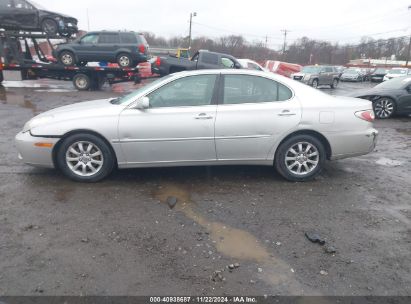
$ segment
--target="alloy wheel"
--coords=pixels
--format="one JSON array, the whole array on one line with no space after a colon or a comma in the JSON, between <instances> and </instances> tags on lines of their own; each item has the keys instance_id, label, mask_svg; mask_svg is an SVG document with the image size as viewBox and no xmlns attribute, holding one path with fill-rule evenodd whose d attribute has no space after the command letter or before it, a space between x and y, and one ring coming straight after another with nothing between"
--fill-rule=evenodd
<instances>
[{"instance_id":1,"label":"alloy wheel","mask_svg":"<svg viewBox=\"0 0 411 304\"><path fill-rule=\"evenodd\" d=\"M69 54L64 54L61 56L61 60L64 65L72 65L73 63L73 57Z\"/></svg>"},{"instance_id":2,"label":"alloy wheel","mask_svg":"<svg viewBox=\"0 0 411 304\"><path fill-rule=\"evenodd\" d=\"M315 170L319 163L319 157L320 157L318 149L312 144L308 142L298 142L290 147L287 151L285 155L285 164L288 170L293 174L301 176L306 175L310 173Z\"/></svg>"},{"instance_id":3,"label":"alloy wheel","mask_svg":"<svg viewBox=\"0 0 411 304\"><path fill-rule=\"evenodd\" d=\"M387 98L382 98L374 102L374 110L377 117L382 119L391 117L393 115L395 106L393 101L391 99Z\"/></svg>"},{"instance_id":4,"label":"alloy wheel","mask_svg":"<svg viewBox=\"0 0 411 304\"><path fill-rule=\"evenodd\" d=\"M67 149L66 154L66 163L70 170L75 174L79 176L85 177L94 175L100 171L103 166L104 160L102 151L96 145L91 142L87 141L79 141L74 143Z\"/></svg>"},{"instance_id":5,"label":"alloy wheel","mask_svg":"<svg viewBox=\"0 0 411 304\"><path fill-rule=\"evenodd\" d=\"M130 61L129 57L125 56L121 56L119 59L119 62L120 66L124 67L128 67L130 65Z\"/></svg>"}]
</instances>

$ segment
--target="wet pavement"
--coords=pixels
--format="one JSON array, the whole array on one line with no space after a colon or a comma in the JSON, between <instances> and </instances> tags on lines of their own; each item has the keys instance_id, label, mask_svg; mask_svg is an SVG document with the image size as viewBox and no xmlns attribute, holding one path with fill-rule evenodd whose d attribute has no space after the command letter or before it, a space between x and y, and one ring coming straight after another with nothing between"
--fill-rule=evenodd
<instances>
[{"instance_id":1,"label":"wet pavement","mask_svg":"<svg viewBox=\"0 0 411 304\"><path fill-rule=\"evenodd\" d=\"M81 184L68 181L58 171L27 167L17 159L13 137L28 119L39 113L55 107L81 101L116 96L129 92L138 86L131 83L107 86L101 92L76 92L69 82L43 80L23 83L5 83L6 88L0 86L0 295L154 295L159 293L169 295L411 295L411 168L411 117L400 117L375 123L381 135L375 152L366 156L327 163L325 170L315 181L304 183L287 183L270 168L249 166L136 169L117 171L109 178L97 184ZM321 89L333 95L345 95L372 85L368 83L342 83L337 90ZM326 244L335 247L336 253L327 253L321 245L310 242L304 235L313 230L326 240ZM178 200L172 209L167 202L171 198ZM226 266L236 263L240 266L230 269Z\"/></svg>"}]
</instances>

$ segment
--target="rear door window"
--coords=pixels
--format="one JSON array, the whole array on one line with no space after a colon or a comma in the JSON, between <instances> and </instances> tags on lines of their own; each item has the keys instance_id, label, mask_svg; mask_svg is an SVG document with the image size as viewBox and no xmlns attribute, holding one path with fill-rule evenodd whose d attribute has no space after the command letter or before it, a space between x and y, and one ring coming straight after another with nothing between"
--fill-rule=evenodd
<instances>
[{"instance_id":1,"label":"rear door window","mask_svg":"<svg viewBox=\"0 0 411 304\"><path fill-rule=\"evenodd\" d=\"M224 93L223 104L230 104L255 103L267 102L284 101L290 99L292 96L292 92L288 87L273 80L262 77L249 75L224 75Z\"/></svg>"},{"instance_id":2,"label":"rear door window","mask_svg":"<svg viewBox=\"0 0 411 304\"><path fill-rule=\"evenodd\" d=\"M104 44L112 44L119 43L120 41L119 35L114 33L114 34L105 33L101 33L99 37L99 43Z\"/></svg>"},{"instance_id":3,"label":"rear door window","mask_svg":"<svg viewBox=\"0 0 411 304\"><path fill-rule=\"evenodd\" d=\"M122 43L127 44L137 44L137 40L138 36L137 36L133 33L120 33L121 41Z\"/></svg>"}]
</instances>

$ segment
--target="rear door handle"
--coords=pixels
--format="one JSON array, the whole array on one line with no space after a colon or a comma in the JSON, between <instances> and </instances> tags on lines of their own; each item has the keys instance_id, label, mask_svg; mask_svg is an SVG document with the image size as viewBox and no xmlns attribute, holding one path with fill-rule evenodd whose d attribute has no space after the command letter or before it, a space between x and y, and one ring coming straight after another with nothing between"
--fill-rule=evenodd
<instances>
[{"instance_id":1,"label":"rear door handle","mask_svg":"<svg viewBox=\"0 0 411 304\"><path fill-rule=\"evenodd\" d=\"M197 114L199 115L195 117L195 119L200 120L205 120L212 119L213 117L208 115L205 113L199 113L201 114Z\"/></svg>"},{"instance_id":2,"label":"rear door handle","mask_svg":"<svg viewBox=\"0 0 411 304\"><path fill-rule=\"evenodd\" d=\"M297 114L295 113L291 113L290 110L283 110L282 112L277 115L280 116L294 116Z\"/></svg>"}]
</instances>

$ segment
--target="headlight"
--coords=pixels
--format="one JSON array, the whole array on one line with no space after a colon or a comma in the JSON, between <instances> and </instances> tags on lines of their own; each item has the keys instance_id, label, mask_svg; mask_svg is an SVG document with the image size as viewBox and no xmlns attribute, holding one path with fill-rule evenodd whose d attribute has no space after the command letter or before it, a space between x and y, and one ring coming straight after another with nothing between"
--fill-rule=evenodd
<instances>
[{"instance_id":1,"label":"headlight","mask_svg":"<svg viewBox=\"0 0 411 304\"><path fill-rule=\"evenodd\" d=\"M49 116L45 116L35 117L27 122L24 126L22 132L24 133L29 131L33 128L43 124L51 120L54 117L51 115L47 115Z\"/></svg>"}]
</instances>

